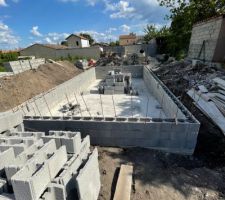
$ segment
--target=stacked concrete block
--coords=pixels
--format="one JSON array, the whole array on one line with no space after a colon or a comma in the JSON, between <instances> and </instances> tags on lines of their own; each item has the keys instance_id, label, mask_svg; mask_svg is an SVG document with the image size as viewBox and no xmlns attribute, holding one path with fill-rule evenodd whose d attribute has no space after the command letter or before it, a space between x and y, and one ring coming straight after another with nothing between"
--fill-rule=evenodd
<instances>
[{"instance_id":1,"label":"stacked concrete block","mask_svg":"<svg viewBox=\"0 0 225 200\"><path fill-rule=\"evenodd\" d=\"M8 192L7 185L7 181L5 179L1 179L0 177L0 194L5 193L3 192Z\"/></svg>"},{"instance_id":2,"label":"stacked concrete block","mask_svg":"<svg viewBox=\"0 0 225 200\"><path fill-rule=\"evenodd\" d=\"M0 195L0 200L15 200L15 198L13 194L3 193Z\"/></svg>"},{"instance_id":3,"label":"stacked concrete block","mask_svg":"<svg viewBox=\"0 0 225 200\"><path fill-rule=\"evenodd\" d=\"M14 112L12 112L8 111L8 112L1 113L0 116L0 133L13 129L15 126L15 128L19 126L23 123L23 118L22 113L18 111ZM21 132L23 128L21 125Z\"/></svg>"},{"instance_id":4,"label":"stacked concrete block","mask_svg":"<svg viewBox=\"0 0 225 200\"><path fill-rule=\"evenodd\" d=\"M96 200L98 197L100 190L101 186L100 179L99 167L98 162L98 153L97 149L94 149L93 153L90 156L87 162L84 167L80 170L78 175L76 179L79 197L79 199L86 200ZM91 180L90 178L91 176Z\"/></svg>"},{"instance_id":5,"label":"stacked concrete block","mask_svg":"<svg viewBox=\"0 0 225 200\"><path fill-rule=\"evenodd\" d=\"M55 140L50 141L44 145L42 139L41 139L31 146L18 156L16 158L13 163L5 167L5 171L6 175L9 185L11 185L11 177L15 174L21 169L23 168L23 167L28 161L31 162L35 159L39 160L43 160L47 157L46 156L51 154L55 152L56 150Z\"/></svg>"},{"instance_id":6,"label":"stacked concrete block","mask_svg":"<svg viewBox=\"0 0 225 200\"><path fill-rule=\"evenodd\" d=\"M62 185L54 183L50 183L47 189L47 193L46 191L39 200L66 200L66 198L65 187Z\"/></svg>"},{"instance_id":7,"label":"stacked concrete block","mask_svg":"<svg viewBox=\"0 0 225 200\"><path fill-rule=\"evenodd\" d=\"M90 152L90 140L89 136L86 136L82 142L80 151L78 155L73 155L67 162L64 167L64 168L57 178L53 181L56 183L61 184L65 187L66 191L65 192L67 200L73 199L77 195L76 190L77 192L75 177L77 176L79 167L82 165L83 161L87 159Z\"/></svg>"},{"instance_id":8,"label":"stacked concrete block","mask_svg":"<svg viewBox=\"0 0 225 200\"><path fill-rule=\"evenodd\" d=\"M44 136L42 137L44 141L44 142L48 142L49 140L54 139L56 142L57 149L58 148L61 146L65 145L67 150L67 153L76 154L78 153L81 147L81 136L79 132L60 131L50 131L48 136Z\"/></svg>"},{"instance_id":9,"label":"stacked concrete block","mask_svg":"<svg viewBox=\"0 0 225 200\"><path fill-rule=\"evenodd\" d=\"M57 174L66 162L67 160L67 155L65 146L61 146L54 154L46 156L45 160L35 160L32 162L30 162L26 165L18 172L11 179L16 200L38 200L43 192L44 192L47 186L51 180L53 180Z\"/></svg>"},{"instance_id":10,"label":"stacked concrete block","mask_svg":"<svg viewBox=\"0 0 225 200\"><path fill-rule=\"evenodd\" d=\"M15 156L13 148L11 148L4 150L0 151L0 174L4 173L3 172L4 167L10 164L15 160Z\"/></svg>"},{"instance_id":11,"label":"stacked concrete block","mask_svg":"<svg viewBox=\"0 0 225 200\"><path fill-rule=\"evenodd\" d=\"M0 134L0 142L11 143L9 145L14 146L11 148L5 149L0 152L0 168L2 173L0 173L0 199L31 200L65 200L80 199L78 192L78 185L80 190L81 190L83 186L79 186L79 184L76 180L80 173L80 169L82 168L82 173L90 173L85 171L90 169L84 166L89 165L89 160L91 160L92 154L90 150L90 138L88 135L82 140L80 132L58 131L50 131L49 133L37 132L9 132L11 131ZM16 149L13 147L18 145L18 141L27 141L33 139L33 144L29 144L20 152ZM94 178L91 182L95 182L96 188L93 189L98 192L98 186L100 181L100 177L97 181L95 175ZM93 163L93 168L99 175L98 163ZM10 195L6 192L13 190L13 195ZM95 198L94 200L98 200L95 194Z\"/></svg>"},{"instance_id":12,"label":"stacked concrete block","mask_svg":"<svg viewBox=\"0 0 225 200\"><path fill-rule=\"evenodd\" d=\"M109 95L113 95L114 93L114 87L112 86L105 86L104 89L104 94Z\"/></svg>"},{"instance_id":13,"label":"stacked concrete block","mask_svg":"<svg viewBox=\"0 0 225 200\"><path fill-rule=\"evenodd\" d=\"M21 132L9 131L11 132L6 132L0 135L0 139L2 137L14 137L12 136L17 137L28 137L33 138L33 137L37 139L39 139L46 134L43 133L45 132Z\"/></svg>"},{"instance_id":14,"label":"stacked concrete block","mask_svg":"<svg viewBox=\"0 0 225 200\"><path fill-rule=\"evenodd\" d=\"M32 69L36 69L41 65L45 64L45 59L41 58L40 59L24 60L8 62L9 63L4 63L5 69L6 67L7 71L13 72L15 74L21 73L28 70Z\"/></svg>"}]
</instances>

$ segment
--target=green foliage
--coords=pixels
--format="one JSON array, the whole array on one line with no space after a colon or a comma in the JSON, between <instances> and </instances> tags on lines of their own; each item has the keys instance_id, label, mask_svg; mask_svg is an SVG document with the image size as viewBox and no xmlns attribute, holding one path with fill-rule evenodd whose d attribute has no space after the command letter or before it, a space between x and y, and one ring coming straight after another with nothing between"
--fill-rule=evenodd
<instances>
[{"instance_id":1,"label":"green foliage","mask_svg":"<svg viewBox=\"0 0 225 200\"><path fill-rule=\"evenodd\" d=\"M95 41L90 34L86 33L81 33L80 36L82 36L88 39L89 39L89 42L91 46Z\"/></svg>"},{"instance_id":2,"label":"green foliage","mask_svg":"<svg viewBox=\"0 0 225 200\"><path fill-rule=\"evenodd\" d=\"M82 56L71 56L69 53L67 57L65 57L65 58L61 56L61 57L55 60L60 61L68 61L72 63L74 63L79 60L85 60L83 59L90 60L90 58Z\"/></svg>"},{"instance_id":3,"label":"green foliage","mask_svg":"<svg viewBox=\"0 0 225 200\"><path fill-rule=\"evenodd\" d=\"M144 36L144 40L147 42L149 42L151 39L161 37L167 36L171 33L170 32L169 28L165 26L160 29L156 29L158 28L154 25L147 25L147 26L144 30L144 31L146 35Z\"/></svg>"},{"instance_id":4,"label":"green foliage","mask_svg":"<svg viewBox=\"0 0 225 200\"><path fill-rule=\"evenodd\" d=\"M18 58L19 54L16 52L2 53L0 51L0 72L6 71L3 65L4 62L14 61L18 60Z\"/></svg>"},{"instance_id":5,"label":"green foliage","mask_svg":"<svg viewBox=\"0 0 225 200\"><path fill-rule=\"evenodd\" d=\"M114 41L116 42L111 42L110 41L109 46L119 46L119 41Z\"/></svg>"},{"instance_id":6,"label":"green foliage","mask_svg":"<svg viewBox=\"0 0 225 200\"><path fill-rule=\"evenodd\" d=\"M194 23L225 13L225 0L158 0L161 6L164 6L170 9L170 14L167 19L171 20L171 27L168 29L169 33L167 31L165 35L161 35L160 31L154 29L156 28L152 26L148 26L145 30L147 30L146 37L148 41L151 37L149 36L155 36L156 38L160 37L160 49L161 53L169 53L173 56L178 58L185 57L188 51L192 28Z\"/></svg>"}]
</instances>

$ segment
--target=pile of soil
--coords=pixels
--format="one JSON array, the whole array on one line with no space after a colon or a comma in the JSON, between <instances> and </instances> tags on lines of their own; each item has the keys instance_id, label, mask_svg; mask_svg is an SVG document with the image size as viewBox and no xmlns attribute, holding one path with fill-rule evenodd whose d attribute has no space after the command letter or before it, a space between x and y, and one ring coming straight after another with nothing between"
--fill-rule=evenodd
<instances>
[{"instance_id":1,"label":"pile of soil","mask_svg":"<svg viewBox=\"0 0 225 200\"><path fill-rule=\"evenodd\" d=\"M72 63L65 61L59 62L61 65L49 63L39 66L39 68L35 70L30 70L16 75L0 78L0 112L2 112L13 108L21 104L29 99L58 85L68 80L81 73L82 71L74 66Z\"/></svg>"}]
</instances>

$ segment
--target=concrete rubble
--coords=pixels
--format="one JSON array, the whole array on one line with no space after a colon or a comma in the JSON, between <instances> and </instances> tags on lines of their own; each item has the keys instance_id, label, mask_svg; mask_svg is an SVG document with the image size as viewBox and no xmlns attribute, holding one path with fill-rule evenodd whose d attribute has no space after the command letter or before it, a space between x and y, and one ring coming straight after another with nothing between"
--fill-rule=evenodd
<instances>
[{"instance_id":1,"label":"concrete rubble","mask_svg":"<svg viewBox=\"0 0 225 200\"><path fill-rule=\"evenodd\" d=\"M181 94L185 95L185 92L192 99L197 107L219 127L225 135L225 70L221 66L217 64L207 63L197 60L191 60L174 61L170 62L169 60L163 62L159 59L155 61L156 65L149 65L152 69L165 84L170 87L175 94Z\"/></svg>"},{"instance_id":2,"label":"concrete rubble","mask_svg":"<svg viewBox=\"0 0 225 200\"><path fill-rule=\"evenodd\" d=\"M96 147L92 152L90 149L90 140L89 135L82 139L81 138L80 132L58 131L50 131L46 134L43 132L28 132L6 131L0 135L1 144L0 155L1 162L0 165L0 199L4 200L8 199L23 200L68 200L72 199L93 200L97 200L100 189L100 176L98 162L98 152Z\"/></svg>"}]
</instances>

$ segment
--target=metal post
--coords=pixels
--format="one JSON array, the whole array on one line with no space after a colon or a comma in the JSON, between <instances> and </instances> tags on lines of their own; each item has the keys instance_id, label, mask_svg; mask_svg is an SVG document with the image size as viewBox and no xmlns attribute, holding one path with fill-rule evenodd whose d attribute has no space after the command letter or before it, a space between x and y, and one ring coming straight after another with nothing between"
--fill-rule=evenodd
<instances>
[{"instance_id":1,"label":"metal post","mask_svg":"<svg viewBox=\"0 0 225 200\"><path fill-rule=\"evenodd\" d=\"M75 92L74 94L75 98L78 105L79 105L78 100ZM82 113L81 106L79 106L80 114L82 118Z\"/></svg>"},{"instance_id":2,"label":"metal post","mask_svg":"<svg viewBox=\"0 0 225 200\"><path fill-rule=\"evenodd\" d=\"M52 118L52 112L51 114L50 108L44 95L43 94L43 98L46 104L48 109L51 116Z\"/></svg>"},{"instance_id":3,"label":"metal post","mask_svg":"<svg viewBox=\"0 0 225 200\"><path fill-rule=\"evenodd\" d=\"M84 99L83 94L81 94L81 96L86 107L86 109L88 112L90 116L91 117L92 117L90 112Z\"/></svg>"},{"instance_id":4,"label":"metal post","mask_svg":"<svg viewBox=\"0 0 225 200\"><path fill-rule=\"evenodd\" d=\"M117 116L115 106L114 98L112 94L112 96L113 106L115 115L115 119Z\"/></svg>"},{"instance_id":5,"label":"metal post","mask_svg":"<svg viewBox=\"0 0 225 200\"><path fill-rule=\"evenodd\" d=\"M104 115L102 102L101 93L100 95L100 101L102 113L103 119L104 117Z\"/></svg>"}]
</instances>

